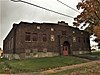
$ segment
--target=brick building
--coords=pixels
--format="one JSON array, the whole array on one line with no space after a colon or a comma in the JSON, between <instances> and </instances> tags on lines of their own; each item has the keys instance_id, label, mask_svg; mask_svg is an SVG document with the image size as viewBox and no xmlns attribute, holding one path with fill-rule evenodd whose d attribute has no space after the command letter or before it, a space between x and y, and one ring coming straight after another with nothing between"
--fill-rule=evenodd
<instances>
[{"instance_id":1,"label":"brick building","mask_svg":"<svg viewBox=\"0 0 100 75\"><path fill-rule=\"evenodd\" d=\"M72 55L84 53L90 52L90 48L89 33L70 26L68 26L68 24L62 21L61 22L55 23L34 23L36 22L31 23L25 22L21 22L18 24L13 24L13 27L5 39L4 38L3 44L3 48L5 57L8 57L13 55L16 54L21 58L39 57L47 57L51 56L66 55Z\"/></svg>"}]
</instances>

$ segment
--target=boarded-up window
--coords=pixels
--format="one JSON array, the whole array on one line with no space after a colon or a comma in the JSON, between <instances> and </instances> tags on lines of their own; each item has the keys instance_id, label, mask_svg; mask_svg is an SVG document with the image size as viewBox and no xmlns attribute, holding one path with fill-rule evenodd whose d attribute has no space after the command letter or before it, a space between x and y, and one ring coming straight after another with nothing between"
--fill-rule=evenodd
<instances>
[{"instance_id":1,"label":"boarded-up window","mask_svg":"<svg viewBox=\"0 0 100 75\"><path fill-rule=\"evenodd\" d=\"M33 33L32 36L32 41L37 41L38 39L38 34L37 33Z\"/></svg>"},{"instance_id":2,"label":"boarded-up window","mask_svg":"<svg viewBox=\"0 0 100 75\"><path fill-rule=\"evenodd\" d=\"M25 49L26 56L29 56L31 51L30 49Z\"/></svg>"},{"instance_id":3,"label":"boarded-up window","mask_svg":"<svg viewBox=\"0 0 100 75\"><path fill-rule=\"evenodd\" d=\"M54 28L51 28L51 31L54 31Z\"/></svg>"},{"instance_id":4,"label":"boarded-up window","mask_svg":"<svg viewBox=\"0 0 100 75\"><path fill-rule=\"evenodd\" d=\"M45 34L43 34L43 41L46 42L47 40L47 35Z\"/></svg>"},{"instance_id":5,"label":"boarded-up window","mask_svg":"<svg viewBox=\"0 0 100 75\"><path fill-rule=\"evenodd\" d=\"M35 47L32 51L33 55L37 55L38 51L37 47L36 49Z\"/></svg>"},{"instance_id":6,"label":"boarded-up window","mask_svg":"<svg viewBox=\"0 0 100 75\"><path fill-rule=\"evenodd\" d=\"M31 33L30 32L26 32L25 35L25 41L31 41L31 38L30 40L31 36Z\"/></svg>"},{"instance_id":7,"label":"boarded-up window","mask_svg":"<svg viewBox=\"0 0 100 75\"><path fill-rule=\"evenodd\" d=\"M54 41L55 40L54 35L51 35L51 41Z\"/></svg>"},{"instance_id":8,"label":"boarded-up window","mask_svg":"<svg viewBox=\"0 0 100 75\"><path fill-rule=\"evenodd\" d=\"M37 29L40 29L40 26L37 26Z\"/></svg>"},{"instance_id":9,"label":"boarded-up window","mask_svg":"<svg viewBox=\"0 0 100 75\"><path fill-rule=\"evenodd\" d=\"M73 37L73 42L76 42L76 37Z\"/></svg>"},{"instance_id":10,"label":"boarded-up window","mask_svg":"<svg viewBox=\"0 0 100 75\"><path fill-rule=\"evenodd\" d=\"M75 31L72 32L75 33Z\"/></svg>"}]
</instances>

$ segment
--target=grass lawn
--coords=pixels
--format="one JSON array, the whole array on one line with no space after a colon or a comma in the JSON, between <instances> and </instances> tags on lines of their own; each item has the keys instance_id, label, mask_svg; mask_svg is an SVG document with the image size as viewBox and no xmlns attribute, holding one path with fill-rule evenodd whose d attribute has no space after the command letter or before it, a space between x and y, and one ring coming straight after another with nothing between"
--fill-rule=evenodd
<instances>
[{"instance_id":1,"label":"grass lawn","mask_svg":"<svg viewBox=\"0 0 100 75\"><path fill-rule=\"evenodd\" d=\"M9 68L11 71L11 73L15 73L26 72L37 72L46 70L58 67L72 65L73 64L77 64L86 62L88 61L77 57L69 56L58 56L60 57L55 57L41 58L26 59L22 60L10 60L0 59L0 63L1 61L0 66L0 73L5 73L4 69L5 71L5 68Z\"/></svg>"},{"instance_id":2,"label":"grass lawn","mask_svg":"<svg viewBox=\"0 0 100 75\"><path fill-rule=\"evenodd\" d=\"M100 51L95 51L97 52L93 52L89 53L83 55L85 55L96 56L94 57L100 58Z\"/></svg>"},{"instance_id":3,"label":"grass lawn","mask_svg":"<svg viewBox=\"0 0 100 75\"><path fill-rule=\"evenodd\" d=\"M100 59L100 51L95 51L97 52L93 52L84 54L77 55L77 56L85 58L92 60L96 60Z\"/></svg>"},{"instance_id":4,"label":"grass lawn","mask_svg":"<svg viewBox=\"0 0 100 75\"><path fill-rule=\"evenodd\" d=\"M59 72L51 74L47 74L50 75L99 75L100 73L100 62L98 63L97 63L89 65L85 65L81 67L70 69Z\"/></svg>"}]
</instances>

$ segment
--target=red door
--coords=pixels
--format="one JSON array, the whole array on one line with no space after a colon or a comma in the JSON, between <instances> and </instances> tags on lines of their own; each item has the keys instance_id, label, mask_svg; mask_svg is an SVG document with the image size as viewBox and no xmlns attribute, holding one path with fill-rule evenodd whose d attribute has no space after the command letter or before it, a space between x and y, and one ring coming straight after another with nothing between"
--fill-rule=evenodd
<instances>
[{"instance_id":1,"label":"red door","mask_svg":"<svg viewBox=\"0 0 100 75\"><path fill-rule=\"evenodd\" d=\"M63 54L64 56L68 55L68 47L66 46L64 46L63 50Z\"/></svg>"}]
</instances>

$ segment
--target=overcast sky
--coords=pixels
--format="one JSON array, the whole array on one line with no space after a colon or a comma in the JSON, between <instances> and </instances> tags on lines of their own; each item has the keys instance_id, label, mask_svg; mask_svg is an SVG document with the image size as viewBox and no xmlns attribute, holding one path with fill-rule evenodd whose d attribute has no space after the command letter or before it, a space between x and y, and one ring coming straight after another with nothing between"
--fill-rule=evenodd
<instances>
[{"instance_id":1,"label":"overcast sky","mask_svg":"<svg viewBox=\"0 0 100 75\"><path fill-rule=\"evenodd\" d=\"M48 22L57 23L59 21L64 21L68 23L70 24L68 25L72 25L73 19L71 18L56 14L42 9L23 3L19 2L13 2L9 0L0 0L0 47L3 48L2 45L3 47L3 40L7 35L10 30L11 30L13 23L19 23L20 21L33 22ZM79 13L63 5L56 0L22 0L25 1L30 2L41 6L55 11L60 12L67 15L74 17L76 17ZM76 9L76 6L79 0L59 0L70 6Z\"/></svg>"}]
</instances>

